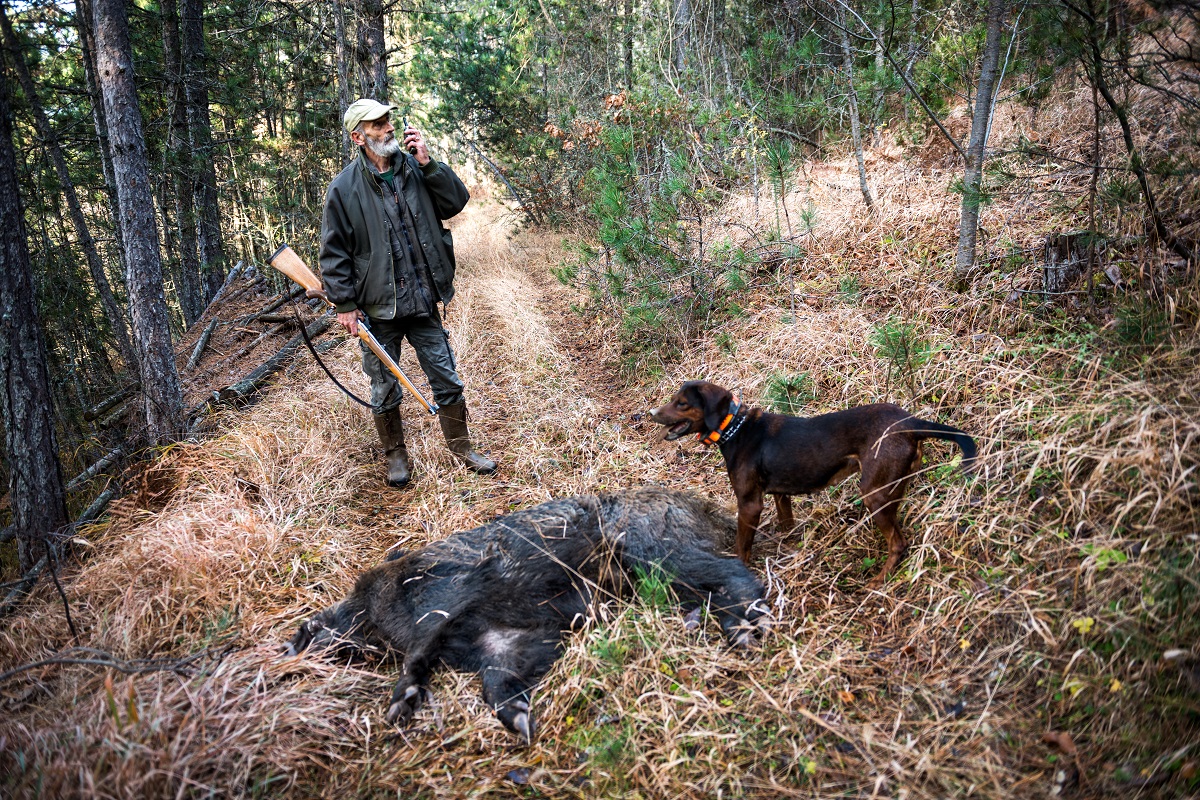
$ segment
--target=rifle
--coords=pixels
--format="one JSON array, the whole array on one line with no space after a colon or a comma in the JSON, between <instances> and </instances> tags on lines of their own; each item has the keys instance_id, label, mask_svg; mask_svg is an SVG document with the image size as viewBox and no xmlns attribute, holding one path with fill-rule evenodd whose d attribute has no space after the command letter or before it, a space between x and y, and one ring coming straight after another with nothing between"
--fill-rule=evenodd
<instances>
[{"instance_id":1,"label":"rifle","mask_svg":"<svg viewBox=\"0 0 1200 800\"><path fill-rule=\"evenodd\" d=\"M320 298L333 307L318 278L289 245L283 244L266 262L307 290L305 295L310 298ZM427 411L432 415L438 412L439 407L427 401L369 330L364 319L358 322L358 335L368 348Z\"/></svg>"}]
</instances>

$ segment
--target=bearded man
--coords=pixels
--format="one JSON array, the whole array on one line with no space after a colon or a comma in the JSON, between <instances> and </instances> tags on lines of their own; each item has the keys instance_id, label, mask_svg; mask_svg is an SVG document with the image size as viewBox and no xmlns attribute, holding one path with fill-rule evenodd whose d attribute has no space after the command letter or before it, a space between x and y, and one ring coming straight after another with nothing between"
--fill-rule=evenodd
<instances>
[{"instance_id":1,"label":"bearded man","mask_svg":"<svg viewBox=\"0 0 1200 800\"><path fill-rule=\"evenodd\" d=\"M471 470L485 475L496 471L496 462L473 451L467 424L467 410L448 335L441 321L453 296L455 265L452 236L440 223L462 211L469 199L468 191L449 166L432 159L420 130L407 125L398 141L389 115L397 106L361 98L346 108L343 123L360 154L334 178L327 192L323 215L320 261L323 282L340 324L354 337L363 319L389 354L398 362L402 340L407 337L431 386L441 426L450 450ZM396 379L364 345L363 370L370 379L375 425L385 452L388 485L400 488L409 482L411 473L400 413L402 390Z\"/></svg>"}]
</instances>

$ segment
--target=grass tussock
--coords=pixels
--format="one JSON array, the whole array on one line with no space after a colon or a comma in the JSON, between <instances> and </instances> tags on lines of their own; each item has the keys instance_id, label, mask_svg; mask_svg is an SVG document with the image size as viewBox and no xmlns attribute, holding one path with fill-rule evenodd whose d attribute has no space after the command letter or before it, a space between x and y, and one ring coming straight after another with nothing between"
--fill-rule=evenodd
<instances>
[{"instance_id":1,"label":"grass tussock","mask_svg":"<svg viewBox=\"0 0 1200 800\"><path fill-rule=\"evenodd\" d=\"M870 219L859 210L851 161L811 166L789 202L818 211L802 258L757 278L740 313L640 384L621 373L610 323L564 311L580 298L547 277L560 245L546 234L504 239L490 207L477 208L455 227L463 276L448 324L466 383L477 445L502 463L498 477L477 477L454 465L434 421L404 406L416 482L405 492L384 490L381 455L367 418L307 362L285 375L257 405L216 419L212 438L166 449L104 523L82 533L81 558L62 578L81 641L71 641L57 594L46 586L0 629L0 672L49 658L102 661L99 650L135 671L151 659L192 659L177 670L128 672L95 664L48 663L0 683L0 783L6 796L803 797L1190 797L1200 790L1200 582L1196 474L1199 437L1196 280L1163 288L1171 317L1150 342L1122 338L1118 313L1081 320L1024 298L1010 301L1011 287L1036 285L1033 265L982 275L967 296L947 289L952 209L942 172L880 153L871 162L881 213ZM796 502L797 529L759 534L755 565L779 620L757 653L730 652L713 624L688 632L670 603L609 604L569 646L534 698L539 732L533 747L521 749L484 706L471 676L438 674L431 702L405 731L385 725L381 715L396 668L383 663L356 667L278 654L300 620L347 592L359 572L385 556L553 496L658 483L714 495L734 507L719 453L666 442L640 414L686 379L704 377L735 388L752 404L777 403L787 390L798 414L887 399L972 433L982 452L976 476L963 475L949 446L932 445L900 515L912 545L900 573L877 593L864 589L884 553L881 538L862 511L854 481ZM1003 197L987 209L1015 241L1031 241L1053 221ZM354 344L326 357L340 380L365 393ZM755 219L749 196L730 205L732 216Z\"/></svg>"}]
</instances>

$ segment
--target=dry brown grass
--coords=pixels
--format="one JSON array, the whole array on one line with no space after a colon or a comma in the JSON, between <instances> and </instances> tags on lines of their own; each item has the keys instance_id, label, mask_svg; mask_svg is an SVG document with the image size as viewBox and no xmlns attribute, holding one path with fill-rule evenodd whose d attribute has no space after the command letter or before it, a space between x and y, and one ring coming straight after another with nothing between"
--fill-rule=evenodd
<instances>
[{"instance_id":1,"label":"dry brown grass","mask_svg":"<svg viewBox=\"0 0 1200 800\"><path fill-rule=\"evenodd\" d=\"M83 533L89 547L63 580L83 641L120 659L177 658L207 650L190 673L124 673L92 665L48 664L0 684L0 794L24 797L282 796L1047 797L1062 770L1068 796L1189 797L1200 752L1200 675L1161 657L1170 647L1200 652L1196 468L1198 444L1196 285L1174 289L1177 322L1164 346L1144 354L1027 307L1002 303L1014 279L984 278L969 297L942 288L954 203L944 192L949 175L882 155L872 162L883 210L875 220L861 214L851 162L810 165L791 200L795 214L812 200L819 218L791 298L784 272L757 281L745 312L675 362L641 384L618 376L615 337L606 322L563 313L575 294L545 277L559 255L556 237L527 233L510 242L484 203L455 227L463 272L450 326L473 409L476 437L503 465L496 478L477 477L453 465L434 422L405 406L417 482L403 493L381 489L382 464L366 417L305 361L248 411L220 416L212 438L163 451L145 481L155 492L116 507L108 522ZM341 596L360 572L394 548L411 547L551 496L660 483L732 499L717 452L658 442L654 427L634 415L689 378L712 378L761 403L771 374L809 373L818 389L812 412L888 398L971 431L980 441L983 462L977 480L946 468L952 452L934 448L901 513L913 546L900 574L879 593L863 588L883 547L848 484L797 502L797 531L760 534L755 559L780 620L759 653L730 652L714 628L689 634L669 607L609 605L570 646L534 698L540 732L532 748L520 748L485 707L470 676L441 673L433 684L435 701L403 732L381 720L394 667L349 668L312 658L282 659L277 647L306 615ZM0 630L0 672L71 648L61 605L46 587ZM947 349L914 373L915 399L867 344L871 332L892 315L916 323L926 339ZM1016 241L1031 240L1052 221L1012 201L988 209ZM326 358L344 383L365 392L355 347L346 344ZM1069 733L1079 758L1057 754L1039 740L1049 730ZM846 275L858 280L857 299L838 293ZM727 212L749 218L753 201L742 199Z\"/></svg>"}]
</instances>

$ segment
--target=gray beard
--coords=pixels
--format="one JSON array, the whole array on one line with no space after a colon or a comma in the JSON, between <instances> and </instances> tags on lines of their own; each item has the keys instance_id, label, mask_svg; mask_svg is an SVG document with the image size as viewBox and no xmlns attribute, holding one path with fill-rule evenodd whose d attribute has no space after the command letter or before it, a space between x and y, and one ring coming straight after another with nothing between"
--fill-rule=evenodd
<instances>
[{"instance_id":1,"label":"gray beard","mask_svg":"<svg viewBox=\"0 0 1200 800\"><path fill-rule=\"evenodd\" d=\"M376 156L380 158L390 158L399 153L400 149L400 142L393 136L387 140L380 142L370 137L364 137L367 148Z\"/></svg>"}]
</instances>

